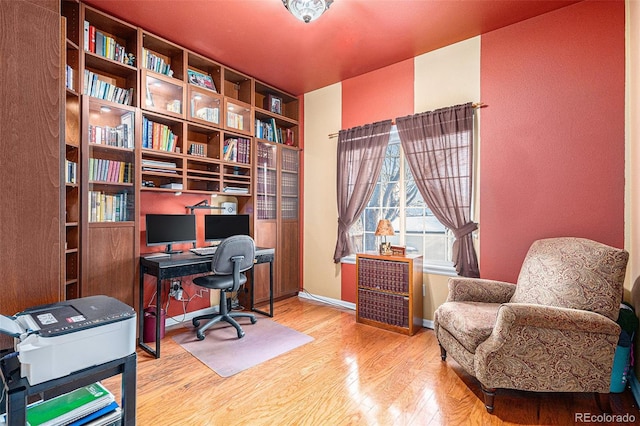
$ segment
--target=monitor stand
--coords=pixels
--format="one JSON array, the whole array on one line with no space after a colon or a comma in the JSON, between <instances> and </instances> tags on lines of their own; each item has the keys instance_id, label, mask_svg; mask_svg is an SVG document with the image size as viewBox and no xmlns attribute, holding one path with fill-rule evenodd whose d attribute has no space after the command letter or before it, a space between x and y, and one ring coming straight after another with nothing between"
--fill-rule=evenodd
<instances>
[{"instance_id":1,"label":"monitor stand","mask_svg":"<svg viewBox=\"0 0 640 426\"><path fill-rule=\"evenodd\" d=\"M173 250L172 248L172 244L167 244L167 245L164 252L168 254L175 254L182 253L182 250Z\"/></svg>"}]
</instances>

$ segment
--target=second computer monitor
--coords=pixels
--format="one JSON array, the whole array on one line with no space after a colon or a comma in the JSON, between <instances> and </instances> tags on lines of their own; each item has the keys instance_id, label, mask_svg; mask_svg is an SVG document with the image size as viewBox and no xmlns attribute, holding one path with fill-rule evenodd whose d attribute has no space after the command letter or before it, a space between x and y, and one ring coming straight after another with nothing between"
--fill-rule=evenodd
<instances>
[{"instance_id":1,"label":"second computer monitor","mask_svg":"<svg viewBox=\"0 0 640 426\"><path fill-rule=\"evenodd\" d=\"M228 237L235 235L250 235L250 224L249 215L243 214L236 215L204 215L204 225L205 241L210 242L218 242Z\"/></svg>"}]
</instances>

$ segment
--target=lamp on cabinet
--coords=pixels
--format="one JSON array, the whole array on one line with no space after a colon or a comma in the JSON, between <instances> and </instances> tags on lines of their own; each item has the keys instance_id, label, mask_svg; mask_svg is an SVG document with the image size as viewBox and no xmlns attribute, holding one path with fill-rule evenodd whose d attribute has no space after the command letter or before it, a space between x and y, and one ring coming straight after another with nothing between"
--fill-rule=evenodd
<instances>
[{"instance_id":1,"label":"lamp on cabinet","mask_svg":"<svg viewBox=\"0 0 640 426\"><path fill-rule=\"evenodd\" d=\"M386 236L394 236L394 231L392 225L388 219L381 219L378 223L377 228L374 235L383 237L383 241L380 245L379 251L381 255L392 255L391 243L386 241Z\"/></svg>"},{"instance_id":2,"label":"lamp on cabinet","mask_svg":"<svg viewBox=\"0 0 640 426\"><path fill-rule=\"evenodd\" d=\"M282 0L284 5L294 17L307 23L315 20L321 16L329 7L333 2L333 0Z\"/></svg>"}]
</instances>

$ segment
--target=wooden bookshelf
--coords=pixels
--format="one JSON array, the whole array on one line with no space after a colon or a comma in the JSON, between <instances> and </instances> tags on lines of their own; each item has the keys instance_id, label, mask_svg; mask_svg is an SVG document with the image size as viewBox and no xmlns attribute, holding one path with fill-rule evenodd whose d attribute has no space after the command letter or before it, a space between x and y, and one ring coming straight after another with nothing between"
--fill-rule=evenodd
<instances>
[{"instance_id":1,"label":"wooden bookshelf","mask_svg":"<svg viewBox=\"0 0 640 426\"><path fill-rule=\"evenodd\" d=\"M277 248L275 297L293 295L299 290L300 264L300 162L299 105L296 97L148 31L78 1L63 0L61 13L67 18L66 57L76 77L67 90L66 108L67 158L78 163L80 181L65 186L69 206L64 230L68 233L65 258L78 260L62 262L69 271L79 271L64 278L69 291L66 297L88 296L106 288L108 294L133 305L140 240L139 200L142 192L154 192L159 197L171 197L182 191L237 202L238 213L251 214L253 236L259 244ZM269 292L259 286L268 283L268 270L259 267L256 275L266 275L267 279L256 278L257 302L266 300ZM119 205L118 212L96 214L95 196ZM133 139L133 145L110 144L122 138L123 115L132 127L125 133ZM121 174L100 176L94 168L127 167L126 179ZM270 124L274 137L270 139L258 136L257 118ZM259 173L270 175L270 187L260 192L256 187ZM258 151L266 147L274 155L268 166L261 165ZM267 103L275 99L277 106L273 111ZM227 148L232 140L235 145L230 152Z\"/></svg>"}]
</instances>

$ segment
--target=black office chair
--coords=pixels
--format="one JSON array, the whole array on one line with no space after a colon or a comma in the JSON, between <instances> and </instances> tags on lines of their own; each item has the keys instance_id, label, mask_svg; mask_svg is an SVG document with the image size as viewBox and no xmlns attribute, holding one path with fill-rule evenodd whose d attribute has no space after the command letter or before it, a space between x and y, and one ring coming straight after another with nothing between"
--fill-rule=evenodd
<instances>
[{"instance_id":1,"label":"black office chair","mask_svg":"<svg viewBox=\"0 0 640 426\"><path fill-rule=\"evenodd\" d=\"M252 324L256 323L255 315L241 312L228 312L226 292L236 292L248 279L243 272L252 268L255 256L255 243L251 237L244 235L236 235L223 240L218 247L212 259L212 270L213 274L200 277L193 280L194 284L211 289L220 289L220 296L219 313L200 316L192 319L192 323L195 327L199 326L201 320L210 319L207 323L197 329L196 335L199 340L204 340L204 332L213 325L221 321L225 321L232 325L237 331L238 338L242 338L245 333L233 317L245 317L250 318Z\"/></svg>"}]
</instances>

